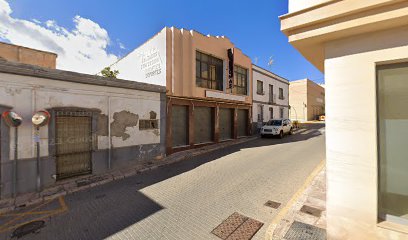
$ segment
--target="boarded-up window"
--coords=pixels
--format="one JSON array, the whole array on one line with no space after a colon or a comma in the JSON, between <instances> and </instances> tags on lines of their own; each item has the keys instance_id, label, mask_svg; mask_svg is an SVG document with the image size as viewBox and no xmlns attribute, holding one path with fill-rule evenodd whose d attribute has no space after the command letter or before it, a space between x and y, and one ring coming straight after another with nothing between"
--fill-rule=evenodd
<instances>
[{"instance_id":1,"label":"boarded-up window","mask_svg":"<svg viewBox=\"0 0 408 240\"><path fill-rule=\"evenodd\" d=\"M188 106L179 106L173 105L172 108L172 142L173 147L183 146L188 145Z\"/></svg>"},{"instance_id":2,"label":"boarded-up window","mask_svg":"<svg viewBox=\"0 0 408 240\"><path fill-rule=\"evenodd\" d=\"M154 129L158 129L158 120L145 120L141 119L140 121L139 119L139 130L145 130Z\"/></svg>"},{"instance_id":3,"label":"boarded-up window","mask_svg":"<svg viewBox=\"0 0 408 240\"><path fill-rule=\"evenodd\" d=\"M233 109L225 108L220 108L219 113L219 123L220 139L223 140L231 139L233 138L232 136L233 116Z\"/></svg>"},{"instance_id":4,"label":"boarded-up window","mask_svg":"<svg viewBox=\"0 0 408 240\"><path fill-rule=\"evenodd\" d=\"M213 122L213 108L205 107L195 107L194 110L194 143L198 144L212 142L213 140L214 125Z\"/></svg>"},{"instance_id":5,"label":"boarded-up window","mask_svg":"<svg viewBox=\"0 0 408 240\"><path fill-rule=\"evenodd\" d=\"M237 133L238 137L243 136L247 136L248 124L248 110L242 109L238 109L237 120L238 125L237 128Z\"/></svg>"}]
</instances>

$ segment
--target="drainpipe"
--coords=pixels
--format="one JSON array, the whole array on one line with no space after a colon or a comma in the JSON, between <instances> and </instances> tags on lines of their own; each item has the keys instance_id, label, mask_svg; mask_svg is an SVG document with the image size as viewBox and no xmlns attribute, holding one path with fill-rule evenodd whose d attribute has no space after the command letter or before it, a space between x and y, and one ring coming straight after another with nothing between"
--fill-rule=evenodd
<instances>
[{"instance_id":1,"label":"drainpipe","mask_svg":"<svg viewBox=\"0 0 408 240\"><path fill-rule=\"evenodd\" d=\"M111 155L112 149L111 151L112 146L111 131L110 117L111 115L111 98L112 97L108 96L108 169L111 169Z\"/></svg>"}]
</instances>

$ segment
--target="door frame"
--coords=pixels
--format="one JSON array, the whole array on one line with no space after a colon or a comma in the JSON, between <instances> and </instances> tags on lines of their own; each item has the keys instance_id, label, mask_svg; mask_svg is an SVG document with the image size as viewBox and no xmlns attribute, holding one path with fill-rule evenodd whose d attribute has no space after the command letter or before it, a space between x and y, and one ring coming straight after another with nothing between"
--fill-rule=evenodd
<instances>
[{"instance_id":1,"label":"door frame","mask_svg":"<svg viewBox=\"0 0 408 240\"><path fill-rule=\"evenodd\" d=\"M92 140L91 149L91 171L90 175L94 173L94 168L96 164L95 161L96 159L95 152L98 148L97 136L98 118L101 113L100 109L93 108L71 107L53 107L55 108L45 109L51 114L50 122L48 128L49 145L48 151L49 149L49 155L52 159L52 161L55 165L53 168L53 175L55 176L55 180L58 181L63 180L57 178L57 167L56 140L57 142L56 135L56 118L58 112L85 112L89 114L91 118L91 136Z\"/></svg>"}]
</instances>

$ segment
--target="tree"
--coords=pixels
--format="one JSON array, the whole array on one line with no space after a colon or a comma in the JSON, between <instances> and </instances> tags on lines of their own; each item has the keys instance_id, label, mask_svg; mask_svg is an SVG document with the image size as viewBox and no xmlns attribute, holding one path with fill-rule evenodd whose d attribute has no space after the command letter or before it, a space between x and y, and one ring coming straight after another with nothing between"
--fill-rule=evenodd
<instances>
[{"instance_id":1,"label":"tree","mask_svg":"<svg viewBox=\"0 0 408 240\"><path fill-rule=\"evenodd\" d=\"M111 67L105 67L101 72L102 76L110 78L117 78L117 76L119 73L119 71L117 70L113 70L113 71L109 68Z\"/></svg>"}]
</instances>

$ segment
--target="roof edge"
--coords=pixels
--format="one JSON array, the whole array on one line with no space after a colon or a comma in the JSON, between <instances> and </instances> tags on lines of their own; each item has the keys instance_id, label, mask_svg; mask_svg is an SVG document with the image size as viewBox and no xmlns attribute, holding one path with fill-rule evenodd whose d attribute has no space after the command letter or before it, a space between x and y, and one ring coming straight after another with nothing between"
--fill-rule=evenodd
<instances>
[{"instance_id":1,"label":"roof edge","mask_svg":"<svg viewBox=\"0 0 408 240\"><path fill-rule=\"evenodd\" d=\"M54 69L44 68L32 65L17 63L6 61L0 61L0 73L14 74L18 75L35 77L47 79L63 81L84 84L121 88L145 91L151 92L166 93L166 87L164 86L157 85L126 80L122 79L108 78L100 76L94 75L85 74L76 72Z\"/></svg>"}]
</instances>

